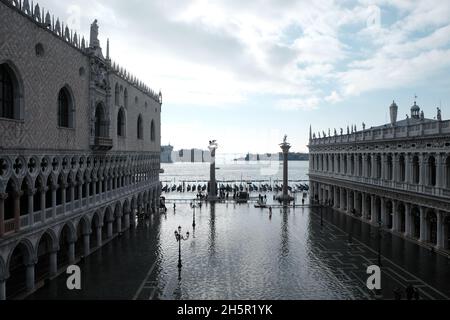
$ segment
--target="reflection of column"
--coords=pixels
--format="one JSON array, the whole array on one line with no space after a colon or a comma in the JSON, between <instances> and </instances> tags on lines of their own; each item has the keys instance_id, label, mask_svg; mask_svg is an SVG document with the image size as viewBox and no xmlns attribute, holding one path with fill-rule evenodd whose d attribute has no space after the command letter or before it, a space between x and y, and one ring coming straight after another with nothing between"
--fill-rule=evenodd
<instances>
[{"instance_id":1,"label":"reflection of column","mask_svg":"<svg viewBox=\"0 0 450 320\"><path fill-rule=\"evenodd\" d=\"M372 224L376 224L377 223L376 219L377 215L376 208L376 199L375 195L371 195L370 197L371 207L371 222Z\"/></svg>"},{"instance_id":2,"label":"reflection of column","mask_svg":"<svg viewBox=\"0 0 450 320\"><path fill-rule=\"evenodd\" d=\"M57 251L52 251L51 253L50 251L49 262L49 273L51 277L56 275L57 273Z\"/></svg>"},{"instance_id":3,"label":"reflection of column","mask_svg":"<svg viewBox=\"0 0 450 320\"><path fill-rule=\"evenodd\" d=\"M345 211L349 214L350 214L352 209L351 200L351 191L350 189L346 189L346 193L347 199L346 203L347 205L347 211Z\"/></svg>"},{"instance_id":4,"label":"reflection of column","mask_svg":"<svg viewBox=\"0 0 450 320\"><path fill-rule=\"evenodd\" d=\"M68 243L68 252L69 264L73 264L75 261L75 241L72 241Z\"/></svg>"},{"instance_id":5,"label":"reflection of column","mask_svg":"<svg viewBox=\"0 0 450 320\"><path fill-rule=\"evenodd\" d=\"M443 248L443 241L442 237L443 233L442 223L442 215L441 211L439 211L436 213L437 219L437 248Z\"/></svg>"},{"instance_id":6,"label":"reflection of column","mask_svg":"<svg viewBox=\"0 0 450 320\"><path fill-rule=\"evenodd\" d=\"M397 200L393 200L392 203L393 207L392 208L392 230L395 231L399 231L399 219L398 204Z\"/></svg>"},{"instance_id":7,"label":"reflection of column","mask_svg":"<svg viewBox=\"0 0 450 320\"><path fill-rule=\"evenodd\" d=\"M422 206L420 206L420 237L419 241L423 241L422 242L426 241L426 225L425 208Z\"/></svg>"},{"instance_id":8,"label":"reflection of column","mask_svg":"<svg viewBox=\"0 0 450 320\"><path fill-rule=\"evenodd\" d=\"M386 200L383 196L381 199L381 221L383 226L385 226L387 221L386 220Z\"/></svg>"},{"instance_id":9,"label":"reflection of column","mask_svg":"<svg viewBox=\"0 0 450 320\"><path fill-rule=\"evenodd\" d=\"M345 206L344 201L345 203L344 192L344 188L340 188L339 192L340 196L340 205L339 207L341 211L345 210Z\"/></svg>"},{"instance_id":10,"label":"reflection of column","mask_svg":"<svg viewBox=\"0 0 450 320\"><path fill-rule=\"evenodd\" d=\"M3 236L5 232L4 217L4 201L7 199L8 195L9 194L4 193L0 193L0 237L2 237Z\"/></svg>"},{"instance_id":11,"label":"reflection of column","mask_svg":"<svg viewBox=\"0 0 450 320\"><path fill-rule=\"evenodd\" d=\"M90 232L83 234L84 255L86 258L90 253Z\"/></svg>"},{"instance_id":12,"label":"reflection of column","mask_svg":"<svg viewBox=\"0 0 450 320\"><path fill-rule=\"evenodd\" d=\"M409 203L405 203L405 236L411 236L411 206Z\"/></svg>"}]
</instances>

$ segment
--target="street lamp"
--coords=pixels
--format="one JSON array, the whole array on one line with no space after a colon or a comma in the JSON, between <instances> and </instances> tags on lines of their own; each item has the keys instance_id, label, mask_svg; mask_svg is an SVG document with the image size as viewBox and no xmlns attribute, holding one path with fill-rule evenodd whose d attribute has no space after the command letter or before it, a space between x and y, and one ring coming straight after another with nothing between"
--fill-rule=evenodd
<instances>
[{"instance_id":1,"label":"street lamp","mask_svg":"<svg viewBox=\"0 0 450 320\"><path fill-rule=\"evenodd\" d=\"M188 231L184 237L181 232L182 231L182 227L180 225L178 228L178 232L176 229L174 233L176 239L179 244L179 253L178 268L180 269L182 268L181 253L181 241L185 241L189 239L189 233Z\"/></svg>"},{"instance_id":2,"label":"street lamp","mask_svg":"<svg viewBox=\"0 0 450 320\"><path fill-rule=\"evenodd\" d=\"M193 223L192 225L195 230L196 223L195 220L195 210L198 206L199 205L193 202L192 201L190 205L193 210Z\"/></svg>"}]
</instances>

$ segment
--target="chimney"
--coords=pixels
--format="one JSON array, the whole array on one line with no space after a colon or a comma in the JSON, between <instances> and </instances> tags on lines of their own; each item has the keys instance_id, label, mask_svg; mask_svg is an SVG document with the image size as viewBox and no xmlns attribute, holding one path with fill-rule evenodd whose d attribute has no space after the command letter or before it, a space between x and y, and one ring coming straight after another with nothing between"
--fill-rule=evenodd
<instances>
[{"instance_id":1,"label":"chimney","mask_svg":"<svg viewBox=\"0 0 450 320\"><path fill-rule=\"evenodd\" d=\"M391 125L394 127L397 121L398 110L398 106L396 104L394 100L392 104L390 107L390 115Z\"/></svg>"}]
</instances>

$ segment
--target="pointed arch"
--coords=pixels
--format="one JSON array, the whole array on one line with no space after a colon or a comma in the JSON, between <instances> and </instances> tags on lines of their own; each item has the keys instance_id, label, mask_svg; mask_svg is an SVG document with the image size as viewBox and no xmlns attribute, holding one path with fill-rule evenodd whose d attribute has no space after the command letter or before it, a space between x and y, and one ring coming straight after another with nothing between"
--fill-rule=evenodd
<instances>
[{"instance_id":1,"label":"pointed arch","mask_svg":"<svg viewBox=\"0 0 450 320\"><path fill-rule=\"evenodd\" d=\"M139 114L137 121L137 138L138 140L142 140L143 138L143 118L141 114Z\"/></svg>"},{"instance_id":2,"label":"pointed arch","mask_svg":"<svg viewBox=\"0 0 450 320\"><path fill-rule=\"evenodd\" d=\"M57 106L58 104L58 126L62 128L75 128L75 107L74 98L71 91L70 87L67 85L60 89L58 96L58 101Z\"/></svg>"},{"instance_id":3,"label":"pointed arch","mask_svg":"<svg viewBox=\"0 0 450 320\"><path fill-rule=\"evenodd\" d=\"M23 119L23 112L24 108L23 103L23 83L19 73L13 62L7 61L0 64L0 118L14 119L17 120Z\"/></svg>"},{"instance_id":4,"label":"pointed arch","mask_svg":"<svg viewBox=\"0 0 450 320\"><path fill-rule=\"evenodd\" d=\"M154 142L156 138L155 129L155 124L153 119L152 118L151 125L151 141Z\"/></svg>"}]
</instances>

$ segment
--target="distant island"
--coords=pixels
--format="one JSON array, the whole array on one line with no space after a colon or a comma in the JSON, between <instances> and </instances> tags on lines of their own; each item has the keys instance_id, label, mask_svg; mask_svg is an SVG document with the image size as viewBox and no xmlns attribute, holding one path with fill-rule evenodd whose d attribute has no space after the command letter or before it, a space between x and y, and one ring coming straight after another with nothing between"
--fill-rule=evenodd
<instances>
[{"instance_id":1,"label":"distant island","mask_svg":"<svg viewBox=\"0 0 450 320\"><path fill-rule=\"evenodd\" d=\"M241 158L234 159L234 161L271 161L269 160L281 161L283 156L281 152L277 154L272 154L268 153L264 154L252 154L248 153L245 157ZM289 153L288 161L309 161L309 154L307 153Z\"/></svg>"}]
</instances>

